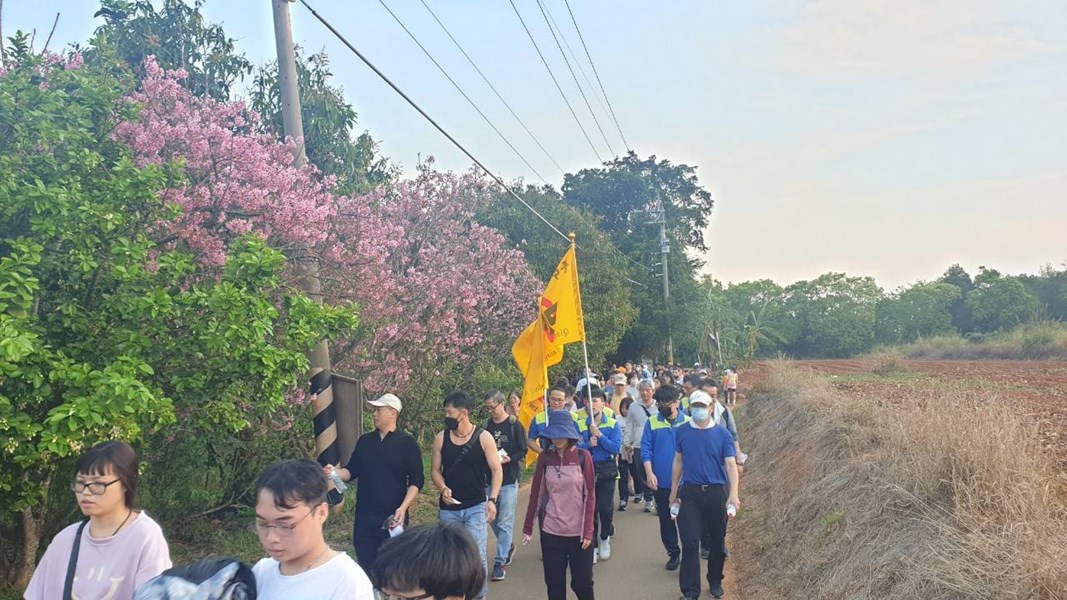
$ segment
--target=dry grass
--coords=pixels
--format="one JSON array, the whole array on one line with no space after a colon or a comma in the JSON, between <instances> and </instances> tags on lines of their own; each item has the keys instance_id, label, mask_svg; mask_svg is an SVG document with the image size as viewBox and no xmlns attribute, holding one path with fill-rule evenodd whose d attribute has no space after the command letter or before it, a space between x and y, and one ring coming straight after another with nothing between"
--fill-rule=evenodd
<instances>
[{"instance_id":1,"label":"dry grass","mask_svg":"<svg viewBox=\"0 0 1067 600\"><path fill-rule=\"evenodd\" d=\"M747 449L760 467L745 471L746 514L740 522L744 549L739 569L749 598L911 598L936 599L1019 598L1067 598L1067 482L1050 457L1038 446L1035 425L1008 411L1008 403L994 394L950 389L920 392L904 406L869 397L847 397L833 390L822 377L775 364L745 410Z\"/></svg>"},{"instance_id":2,"label":"dry grass","mask_svg":"<svg viewBox=\"0 0 1067 600\"><path fill-rule=\"evenodd\" d=\"M944 360L1067 360L1067 323L1051 321L1024 324L1006 332L997 332L965 338L957 335L952 335L922 338L900 348L906 358Z\"/></svg>"}]
</instances>

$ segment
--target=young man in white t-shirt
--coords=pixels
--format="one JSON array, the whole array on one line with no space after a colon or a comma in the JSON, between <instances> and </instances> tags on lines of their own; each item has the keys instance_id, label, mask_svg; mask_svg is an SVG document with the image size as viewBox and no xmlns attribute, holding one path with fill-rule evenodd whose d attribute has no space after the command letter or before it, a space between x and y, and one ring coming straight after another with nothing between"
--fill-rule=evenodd
<instances>
[{"instance_id":1,"label":"young man in white t-shirt","mask_svg":"<svg viewBox=\"0 0 1067 600\"><path fill-rule=\"evenodd\" d=\"M258 479L255 527L262 545L269 555L253 567L259 600L374 600L372 585L363 570L345 553L333 550L324 542L323 527L329 511L326 499L328 484L322 468L315 461L304 459L279 462L267 467Z\"/></svg>"}]
</instances>

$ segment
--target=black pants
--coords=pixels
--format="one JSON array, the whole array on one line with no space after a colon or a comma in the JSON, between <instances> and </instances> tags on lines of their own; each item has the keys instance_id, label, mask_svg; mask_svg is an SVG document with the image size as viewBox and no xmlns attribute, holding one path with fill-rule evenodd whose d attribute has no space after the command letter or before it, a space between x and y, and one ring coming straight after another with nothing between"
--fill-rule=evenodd
<instances>
[{"instance_id":1,"label":"black pants","mask_svg":"<svg viewBox=\"0 0 1067 600\"><path fill-rule=\"evenodd\" d=\"M669 557L679 556L681 552L679 545L678 527L676 521L671 518L669 507L670 488L664 489L660 488L655 491L654 496L658 509L658 516L662 543Z\"/></svg>"},{"instance_id":2,"label":"black pants","mask_svg":"<svg viewBox=\"0 0 1067 600\"><path fill-rule=\"evenodd\" d=\"M629 487L631 478L632 462L625 462L620 459L618 466L619 479L618 480L618 495L621 502L626 502L630 500Z\"/></svg>"},{"instance_id":3,"label":"black pants","mask_svg":"<svg viewBox=\"0 0 1067 600\"><path fill-rule=\"evenodd\" d=\"M710 539L707 548L710 552L708 563L707 579L709 584L722 581L725 560L724 543L727 516L725 510L727 495L726 485L713 485L705 486L683 485L678 493L681 503L680 511L677 522L682 544L682 551L680 575L680 588L683 596L695 598L700 597L700 557L699 552L705 524L710 528Z\"/></svg>"},{"instance_id":4,"label":"black pants","mask_svg":"<svg viewBox=\"0 0 1067 600\"><path fill-rule=\"evenodd\" d=\"M356 512L353 533L353 544L358 564L366 571L371 567L377 557L379 548L382 542L389 538L389 532L383 528L384 521L394 513L361 512Z\"/></svg>"},{"instance_id":5,"label":"black pants","mask_svg":"<svg viewBox=\"0 0 1067 600\"><path fill-rule=\"evenodd\" d=\"M567 600L566 572L569 564L571 572L571 588L579 600L594 600L593 567L593 544L587 549L582 550L580 537L563 537L554 535L541 530L540 536L543 559L543 568L548 600Z\"/></svg>"},{"instance_id":6,"label":"black pants","mask_svg":"<svg viewBox=\"0 0 1067 600\"><path fill-rule=\"evenodd\" d=\"M643 461L636 463L633 473L634 475L634 480L635 494L640 495L647 501L652 499L654 490L649 489L647 482L647 478Z\"/></svg>"},{"instance_id":7,"label":"black pants","mask_svg":"<svg viewBox=\"0 0 1067 600\"><path fill-rule=\"evenodd\" d=\"M595 484L594 545L598 540L605 539L614 534L613 518L614 514L615 479L598 479Z\"/></svg>"}]
</instances>

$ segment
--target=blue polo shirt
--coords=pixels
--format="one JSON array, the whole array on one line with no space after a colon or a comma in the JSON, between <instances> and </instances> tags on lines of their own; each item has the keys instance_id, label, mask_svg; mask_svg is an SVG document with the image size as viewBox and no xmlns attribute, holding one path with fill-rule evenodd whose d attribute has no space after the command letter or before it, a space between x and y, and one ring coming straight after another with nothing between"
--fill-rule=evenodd
<instances>
[{"instance_id":1,"label":"blue polo shirt","mask_svg":"<svg viewBox=\"0 0 1067 600\"><path fill-rule=\"evenodd\" d=\"M538 413L530 424L528 432L528 439L536 441L541 445L542 449L546 449L550 443L548 439L539 439L540 435L547 427L547 421L548 413L544 411ZM584 423L580 421L575 413L570 413L579 429L580 434L583 429Z\"/></svg>"},{"instance_id":2,"label":"blue polo shirt","mask_svg":"<svg viewBox=\"0 0 1067 600\"><path fill-rule=\"evenodd\" d=\"M686 425L677 428L676 433L677 452L682 454L682 484L699 485L724 485L728 483L724 458L736 456L734 438L724 426L717 425L707 429L697 429L690 420Z\"/></svg>"},{"instance_id":3,"label":"blue polo shirt","mask_svg":"<svg viewBox=\"0 0 1067 600\"><path fill-rule=\"evenodd\" d=\"M605 411L597 425L602 435L598 440L597 446L591 448L590 441L592 433L588 426L588 418L579 421L582 438L579 447L590 451L594 462L612 461L621 449L621 429L614 416L609 416Z\"/></svg>"},{"instance_id":4,"label":"blue polo shirt","mask_svg":"<svg viewBox=\"0 0 1067 600\"><path fill-rule=\"evenodd\" d=\"M676 434L679 428L688 422L688 416L683 412L679 411L678 415L673 422L667 419L657 412L648 419L641 440L641 463L647 462L651 463L652 472L657 477L659 489L671 489L673 463L676 451Z\"/></svg>"}]
</instances>

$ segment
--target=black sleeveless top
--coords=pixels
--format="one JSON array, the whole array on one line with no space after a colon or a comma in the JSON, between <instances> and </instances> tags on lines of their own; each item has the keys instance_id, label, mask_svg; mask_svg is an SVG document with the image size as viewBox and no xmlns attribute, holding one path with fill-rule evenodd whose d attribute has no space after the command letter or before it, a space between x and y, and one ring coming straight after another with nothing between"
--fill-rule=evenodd
<instances>
[{"instance_id":1,"label":"black sleeveless top","mask_svg":"<svg viewBox=\"0 0 1067 600\"><path fill-rule=\"evenodd\" d=\"M461 510L471 508L486 501L486 488L489 483L489 469L480 440L480 435L484 430L479 427L472 434L469 441L470 449L461 457L464 445L453 444L449 430L444 432L441 454L443 474L446 486L451 489L453 498L461 504L448 504L439 499L439 507L443 510Z\"/></svg>"}]
</instances>

